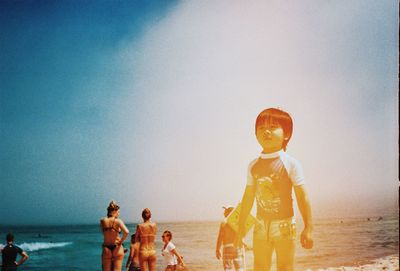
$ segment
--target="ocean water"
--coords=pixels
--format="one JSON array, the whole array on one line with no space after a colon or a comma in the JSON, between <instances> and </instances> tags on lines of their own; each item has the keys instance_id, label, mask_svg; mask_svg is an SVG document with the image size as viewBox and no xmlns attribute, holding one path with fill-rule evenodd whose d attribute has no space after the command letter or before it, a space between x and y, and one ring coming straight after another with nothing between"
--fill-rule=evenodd
<instances>
[{"instance_id":1,"label":"ocean water","mask_svg":"<svg viewBox=\"0 0 400 271\"><path fill-rule=\"evenodd\" d=\"M303 250L297 239L296 270L314 269L341 266L357 266L374 259L389 255L398 254L399 248L399 216L391 216L380 220L376 217L366 218L340 219L321 219L315 221L314 239L315 245L312 250ZM98 225L75 225L73 226L0 226L0 238L4 238L7 232L12 231L16 238L16 244L28 252L30 259L18 270L101 270L101 251L102 235ZM160 253L162 244L161 239L162 232L167 229L173 232L173 241L179 251L183 256L189 270L195 271L200 270L223 270L221 263L215 257L215 245L219 226L219 222L181 222L177 223L158 223L157 245L158 261L157 270L164 270ZM252 270L252 250L246 252L246 259L247 271ZM128 228L132 233L136 227L136 224L128 224ZM251 246L251 234L246 237L246 242ZM299 222L298 227L299 234L302 226ZM125 247L129 247L130 243L126 242Z\"/></svg>"}]
</instances>

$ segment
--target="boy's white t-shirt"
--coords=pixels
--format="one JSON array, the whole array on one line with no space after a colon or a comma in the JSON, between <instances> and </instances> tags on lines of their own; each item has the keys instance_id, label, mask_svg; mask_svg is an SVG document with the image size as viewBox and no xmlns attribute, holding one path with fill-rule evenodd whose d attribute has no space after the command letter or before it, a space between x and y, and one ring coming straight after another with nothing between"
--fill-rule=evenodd
<instances>
[{"instance_id":1,"label":"boy's white t-shirt","mask_svg":"<svg viewBox=\"0 0 400 271\"><path fill-rule=\"evenodd\" d=\"M264 154L266 153L261 153L259 158L262 159L280 158L286 171L287 171L289 177L294 187L295 186L304 185L304 175L302 167L299 161L294 158L290 156L284 151L280 150L280 151L272 153ZM247 181L247 185L254 185L255 181L251 173L251 170L254 164L257 162L258 158L251 162L248 168Z\"/></svg>"},{"instance_id":2,"label":"boy's white t-shirt","mask_svg":"<svg viewBox=\"0 0 400 271\"><path fill-rule=\"evenodd\" d=\"M172 249L173 251L175 249L175 245L171 242L170 241L164 249L162 249L162 254L164 258L164 263L165 261L166 265L177 265L177 259L176 255L172 253Z\"/></svg>"},{"instance_id":3,"label":"boy's white t-shirt","mask_svg":"<svg viewBox=\"0 0 400 271\"><path fill-rule=\"evenodd\" d=\"M255 196L257 204L257 216L267 220L288 218L294 216L293 187L303 185L305 180L301 164L295 159L282 150L272 153L261 153L259 157L251 162L248 169L247 186L251 186L255 187Z\"/></svg>"}]
</instances>

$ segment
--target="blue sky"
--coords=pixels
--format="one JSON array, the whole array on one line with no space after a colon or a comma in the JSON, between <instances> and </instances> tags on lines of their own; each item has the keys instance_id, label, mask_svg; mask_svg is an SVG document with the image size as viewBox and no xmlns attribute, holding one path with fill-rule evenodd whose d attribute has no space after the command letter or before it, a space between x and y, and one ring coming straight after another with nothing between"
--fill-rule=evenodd
<instances>
[{"instance_id":1,"label":"blue sky","mask_svg":"<svg viewBox=\"0 0 400 271\"><path fill-rule=\"evenodd\" d=\"M120 95L118 84L118 73L110 63L110 56L124 39L137 40L149 24L160 19L176 4L168 0L168 5L161 2L135 1L87 1L83 2L61 1L40 1L6 2L2 1L1 16L2 33L1 38L1 178L2 187L1 196L3 202L19 202L10 206L12 213L9 218L10 210L3 210L0 216L8 218L12 224L20 221L46 223L46 220L72 222L91 221L84 217L75 217L74 210L79 209L86 215L98 206L95 201L102 201L103 206L107 204L101 196L103 189L98 189L98 183L104 181L113 183L117 180L108 180L109 176L103 176L102 168L108 167L113 145L118 144L112 138L113 123L110 114L118 105L112 102L113 97ZM54 213L55 204L58 210Z\"/></svg>"},{"instance_id":2,"label":"blue sky","mask_svg":"<svg viewBox=\"0 0 400 271\"><path fill-rule=\"evenodd\" d=\"M291 4L257 1L247 4L237 1L230 2L196 1L179 2L169 1L45 1L1 2L0 103L1 147L0 196L2 205L7 204L0 212L3 224L96 223L104 212L111 198L121 202L123 219L138 222L142 208L150 207L158 220L216 219L220 217L220 206L239 202L244 188L247 165L259 152L253 129L255 116L265 107L280 106L292 113L295 123L295 133L287 151L301 161L306 173L308 188L316 215L358 215L390 212L396 209L397 187L397 51L398 47L396 1L332 1L322 3L312 0ZM373 198L376 204L364 204ZM349 212L348 205L353 206L354 212Z\"/></svg>"}]
</instances>

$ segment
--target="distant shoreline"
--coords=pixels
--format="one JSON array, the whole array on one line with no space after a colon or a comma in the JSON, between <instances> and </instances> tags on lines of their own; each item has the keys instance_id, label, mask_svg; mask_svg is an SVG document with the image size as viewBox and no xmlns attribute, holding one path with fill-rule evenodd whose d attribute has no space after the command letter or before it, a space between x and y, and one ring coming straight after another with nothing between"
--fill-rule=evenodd
<instances>
[{"instance_id":1,"label":"distant shoreline","mask_svg":"<svg viewBox=\"0 0 400 271\"><path fill-rule=\"evenodd\" d=\"M359 216L345 216L341 217L331 216L333 217L327 216L314 216L314 221L323 220L329 220L346 221L362 220L370 218L372 222L373 221L377 221L381 216L385 221L385 218L399 218L398 212L393 214L381 214L383 215L376 214L368 216L361 215ZM85 223L77 224L79 223L63 224L46 224L48 225L40 224L0 224L0 229L12 227L18 228L29 227L42 227L46 228L53 227L57 228L58 227L84 227L86 226L91 227L98 224L97 220L95 223ZM186 223L190 224L203 223L217 223L221 222L221 219L211 220L207 219L205 220L190 220L168 221L164 221L154 220L158 223L165 224L175 224ZM127 222L125 221L127 225L131 225L141 223L139 222ZM301 217L297 217L297 221L300 222L302 221Z\"/></svg>"}]
</instances>

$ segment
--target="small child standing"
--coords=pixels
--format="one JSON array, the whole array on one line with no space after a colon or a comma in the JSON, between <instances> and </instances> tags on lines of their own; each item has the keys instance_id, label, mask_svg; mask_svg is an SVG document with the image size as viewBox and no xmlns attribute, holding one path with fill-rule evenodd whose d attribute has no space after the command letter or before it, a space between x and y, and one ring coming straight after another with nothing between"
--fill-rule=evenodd
<instances>
[{"instance_id":1,"label":"small child standing","mask_svg":"<svg viewBox=\"0 0 400 271\"><path fill-rule=\"evenodd\" d=\"M243 237L245 221L251 210L255 199L257 204L257 221L255 225L253 237L254 271L263 271L270 270L273 252L275 251L277 259L277 270L284 270L289 271L294 270L294 264L296 229L293 207L292 191L294 191L300 212L304 222L304 229L301 234L300 240L303 247L309 250L313 245L312 232L313 228L310 202L304 187L304 177L300 163L285 152L288 143L292 135L293 127L292 119L288 113L282 110L274 108L268 108L260 113L256 120L255 131L257 139L262 148L260 156L249 164L248 177L246 188L242 200L239 222L239 234L235 244L240 244Z\"/></svg>"},{"instance_id":2,"label":"small child standing","mask_svg":"<svg viewBox=\"0 0 400 271\"><path fill-rule=\"evenodd\" d=\"M241 249L234 246L235 239L237 238L237 233L225 222L221 222L219 232L217 239L216 250L216 256L218 260L221 258L221 245L223 248L222 258L223 262L223 267L225 271L232 270L239 271L243 270L242 265L243 266ZM227 218L231 213L234 209L233 206L224 207L224 217Z\"/></svg>"},{"instance_id":3,"label":"small child standing","mask_svg":"<svg viewBox=\"0 0 400 271\"><path fill-rule=\"evenodd\" d=\"M137 242L135 242L135 234L132 234L131 239L130 249L130 253L128 259L126 263L126 269L128 269L130 271L140 271L139 254L139 243Z\"/></svg>"},{"instance_id":4,"label":"small child standing","mask_svg":"<svg viewBox=\"0 0 400 271\"><path fill-rule=\"evenodd\" d=\"M183 258L177 251L175 245L171 242L172 238L172 234L169 230L163 232L162 238L164 245L162 249L162 256L164 257L164 261L166 265L166 267L165 271L173 271L178 270L178 264L179 262L182 268L184 271L186 266L183 260Z\"/></svg>"}]
</instances>

